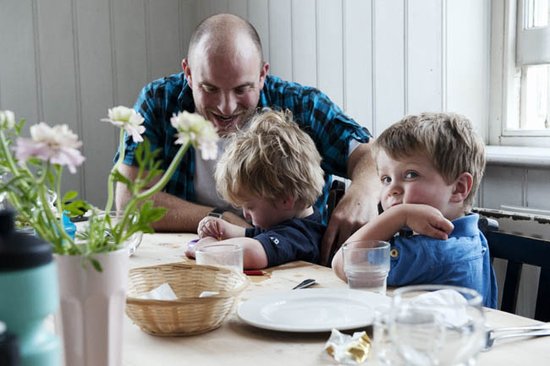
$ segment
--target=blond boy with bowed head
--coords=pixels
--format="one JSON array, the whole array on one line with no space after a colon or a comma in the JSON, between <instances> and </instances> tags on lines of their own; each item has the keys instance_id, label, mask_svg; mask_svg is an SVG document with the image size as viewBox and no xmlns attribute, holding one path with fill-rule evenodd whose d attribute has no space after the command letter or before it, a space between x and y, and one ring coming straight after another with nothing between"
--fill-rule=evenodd
<instances>
[{"instance_id":1,"label":"blond boy with bowed head","mask_svg":"<svg viewBox=\"0 0 550 366\"><path fill-rule=\"evenodd\" d=\"M487 241L478 228L478 215L470 212L473 200L485 168L485 154L484 143L475 133L469 120L460 115L440 113L425 113L418 115L408 116L388 128L377 138L375 145L378 173L382 186L380 202L384 212L353 234L346 242L370 239L391 241L391 266L387 282L389 287L416 284L443 284L467 287L477 290L483 297L485 306L496 307L497 291L495 276L490 260ZM338 252L333 258L332 266L338 277L345 280L342 254ZM404 228L409 230L409 236L402 232Z\"/></svg>"},{"instance_id":2,"label":"blond boy with bowed head","mask_svg":"<svg viewBox=\"0 0 550 366\"><path fill-rule=\"evenodd\" d=\"M302 260L318 263L320 259L320 244L325 230L320 213L313 206L323 189L324 179L320 155L313 141L293 120L290 112L281 112L265 109L253 117L247 129L236 133L230 141L216 168L215 174L217 190L224 199L236 206L242 208L244 217L252 223L253 227L246 229L218 218L206 217L199 223L198 232L200 239L194 247L189 247L186 252L187 257L194 257L195 248L214 242L237 243L243 247L244 265L245 269L255 269L269 267L296 260Z\"/></svg>"}]
</instances>

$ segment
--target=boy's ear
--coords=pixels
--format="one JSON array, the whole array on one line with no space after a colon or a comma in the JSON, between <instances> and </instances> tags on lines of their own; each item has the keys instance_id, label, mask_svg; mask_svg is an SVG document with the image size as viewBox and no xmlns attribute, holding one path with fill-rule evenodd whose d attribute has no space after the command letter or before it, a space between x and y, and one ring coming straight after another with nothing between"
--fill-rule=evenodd
<instances>
[{"instance_id":1,"label":"boy's ear","mask_svg":"<svg viewBox=\"0 0 550 366\"><path fill-rule=\"evenodd\" d=\"M464 172L457 178L453 184L453 190L451 198L451 202L463 202L468 196L472 189L473 183L473 178L471 174L467 172Z\"/></svg>"},{"instance_id":2,"label":"boy's ear","mask_svg":"<svg viewBox=\"0 0 550 366\"><path fill-rule=\"evenodd\" d=\"M296 199L294 197L288 196L279 201L280 207L278 208L286 210L291 210L295 208Z\"/></svg>"}]
</instances>

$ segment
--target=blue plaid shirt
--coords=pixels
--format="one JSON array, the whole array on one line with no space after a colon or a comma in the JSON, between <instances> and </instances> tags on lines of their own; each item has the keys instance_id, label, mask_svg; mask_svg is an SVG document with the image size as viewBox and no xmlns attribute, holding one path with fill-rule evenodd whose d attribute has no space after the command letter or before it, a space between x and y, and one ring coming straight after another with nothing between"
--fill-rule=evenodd
<instances>
[{"instance_id":1,"label":"blue plaid shirt","mask_svg":"<svg viewBox=\"0 0 550 366\"><path fill-rule=\"evenodd\" d=\"M322 157L322 167L325 172L326 182L322 195L315 205L324 218L326 215L326 204L333 173L346 178L349 145L351 138L361 142L368 142L371 137L370 132L350 118L324 94L315 88L302 86L296 83L284 81L277 77L268 75L265 80L264 86L260 94L258 108L269 107L276 109L289 109L299 126L310 135ZM176 131L170 123L170 117L180 111L196 112L191 89L188 85L182 72L154 81L143 88L133 108L144 117L146 130L144 137L149 140L153 149L161 149L158 159L162 160L161 168L165 170L180 146L174 144ZM195 151L191 147L182 160L181 164L165 187L164 191L189 201L195 201L194 175L195 171ZM126 135L126 150L124 162L129 165L137 165L134 153L137 145Z\"/></svg>"}]
</instances>

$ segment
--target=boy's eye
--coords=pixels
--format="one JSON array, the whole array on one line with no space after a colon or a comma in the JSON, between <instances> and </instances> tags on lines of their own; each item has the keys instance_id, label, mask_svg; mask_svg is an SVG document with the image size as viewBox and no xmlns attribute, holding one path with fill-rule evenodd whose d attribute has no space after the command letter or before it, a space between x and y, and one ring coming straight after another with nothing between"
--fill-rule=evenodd
<instances>
[{"instance_id":1,"label":"boy's eye","mask_svg":"<svg viewBox=\"0 0 550 366\"><path fill-rule=\"evenodd\" d=\"M405 179L413 179L419 176L417 172L413 171L409 171L405 173Z\"/></svg>"},{"instance_id":2,"label":"boy's eye","mask_svg":"<svg viewBox=\"0 0 550 366\"><path fill-rule=\"evenodd\" d=\"M381 179L382 184L386 184L386 185L390 183L391 183L391 178L388 176L382 176Z\"/></svg>"}]
</instances>

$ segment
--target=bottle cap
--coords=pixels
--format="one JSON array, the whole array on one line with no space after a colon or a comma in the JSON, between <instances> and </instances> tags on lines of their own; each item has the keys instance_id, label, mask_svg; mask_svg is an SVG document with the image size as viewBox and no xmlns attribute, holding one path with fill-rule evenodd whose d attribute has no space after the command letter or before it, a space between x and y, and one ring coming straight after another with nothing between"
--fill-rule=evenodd
<instances>
[{"instance_id":1,"label":"bottle cap","mask_svg":"<svg viewBox=\"0 0 550 366\"><path fill-rule=\"evenodd\" d=\"M33 268L49 263L53 260L51 245L40 238L35 236L16 231L14 221L14 212L11 210L2 210L0 213L0 271L10 271Z\"/></svg>"},{"instance_id":2,"label":"bottle cap","mask_svg":"<svg viewBox=\"0 0 550 366\"><path fill-rule=\"evenodd\" d=\"M20 354L19 345L16 336L11 333L7 331L5 323L0 321L0 365L12 366L16 366L20 365Z\"/></svg>"}]
</instances>

